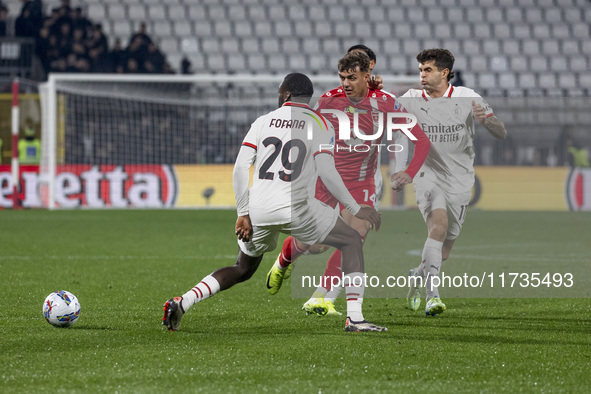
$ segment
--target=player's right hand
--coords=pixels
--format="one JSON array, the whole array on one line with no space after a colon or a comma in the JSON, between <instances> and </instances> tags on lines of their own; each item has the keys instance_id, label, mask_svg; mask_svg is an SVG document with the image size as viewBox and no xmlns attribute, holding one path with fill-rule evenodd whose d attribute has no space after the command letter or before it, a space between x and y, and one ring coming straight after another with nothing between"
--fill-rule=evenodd
<instances>
[{"instance_id":1,"label":"player's right hand","mask_svg":"<svg viewBox=\"0 0 591 394\"><path fill-rule=\"evenodd\" d=\"M376 89L379 90L383 89L383 79L381 76L377 75L372 75L369 80L368 83L368 87L372 89Z\"/></svg>"},{"instance_id":2,"label":"player's right hand","mask_svg":"<svg viewBox=\"0 0 591 394\"><path fill-rule=\"evenodd\" d=\"M244 242L249 242L251 239L253 231L252 226L249 215L239 216L237 220L235 228L235 232L238 237L238 239Z\"/></svg>"},{"instance_id":3,"label":"player's right hand","mask_svg":"<svg viewBox=\"0 0 591 394\"><path fill-rule=\"evenodd\" d=\"M366 206L362 206L358 213L355 216L360 219L370 222L372 228L378 231L380 227L381 223L381 213L377 212L374 208Z\"/></svg>"},{"instance_id":4,"label":"player's right hand","mask_svg":"<svg viewBox=\"0 0 591 394\"><path fill-rule=\"evenodd\" d=\"M412 178L405 171L401 171L396 173L391 176L391 181L392 189L396 191L400 191L401 190L408 184L412 183Z\"/></svg>"}]
</instances>

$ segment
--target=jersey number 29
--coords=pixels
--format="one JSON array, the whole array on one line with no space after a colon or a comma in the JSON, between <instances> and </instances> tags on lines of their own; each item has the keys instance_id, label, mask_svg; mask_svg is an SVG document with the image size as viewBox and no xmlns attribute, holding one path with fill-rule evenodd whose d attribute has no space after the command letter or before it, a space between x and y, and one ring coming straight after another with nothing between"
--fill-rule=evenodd
<instances>
[{"instance_id":1,"label":"jersey number 29","mask_svg":"<svg viewBox=\"0 0 591 394\"><path fill-rule=\"evenodd\" d=\"M269 137L262 141L264 146L275 145L275 150L262 164L259 171L259 179L263 179L274 180L274 173L268 171L281 152L281 162L284 169L290 171L290 173L280 170L278 173L280 179L286 182L291 182L298 178L302 171L304 158L305 158L307 149L304 142L296 139L287 141L284 146L282 141L276 137ZM297 155L293 161L290 161L290 152L293 147L297 147Z\"/></svg>"}]
</instances>

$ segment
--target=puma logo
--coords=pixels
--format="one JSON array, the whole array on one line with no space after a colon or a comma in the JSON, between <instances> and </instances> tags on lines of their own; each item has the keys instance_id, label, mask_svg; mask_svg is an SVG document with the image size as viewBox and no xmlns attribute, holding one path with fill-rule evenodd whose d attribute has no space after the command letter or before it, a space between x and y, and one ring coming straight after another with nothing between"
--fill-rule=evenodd
<instances>
[{"instance_id":1,"label":"puma logo","mask_svg":"<svg viewBox=\"0 0 591 394\"><path fill-rule=\"evenodd\" d=\"M426 114L427 116L428 114L428 110L429 112L430 108L424 109L426 108L421 107L421 110L425 112Z\"/></svg>"}]
</instances>

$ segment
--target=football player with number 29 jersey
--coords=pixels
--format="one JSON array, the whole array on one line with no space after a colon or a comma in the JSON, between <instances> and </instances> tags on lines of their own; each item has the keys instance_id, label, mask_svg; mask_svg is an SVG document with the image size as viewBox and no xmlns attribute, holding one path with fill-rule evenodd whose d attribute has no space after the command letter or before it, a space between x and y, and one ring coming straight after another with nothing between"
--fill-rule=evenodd
<instances>
[{"instance_id":1,"label":"football player with number 29 jersey","mask_svg":"<svg viewBox=\"0 0 591 394\"><path fill-rule=\"evenodd\" d=\"M178 330L183 315L195 304L250 278L258 268L264 253L275 249L279 232L290 234L295 238L294 247L304 251L315 243L322 242L342 250L347 296L347 317L345 325L345 331L386 331L386 328L367 322L362 315L364 265L361 239L357 232L347 225L335 211L314 198L314 184L319 175L325 182L327 186L352 215L379 228L380 222L379 214L372 208L359 206L348 191L334 166L333 151L334 129L307 105L313 94L313 86L308 77L299 73L293 73L286 76L279 89L279 108L258 118L253 124L245 137L234 167L233 180L238 216L235 228L240 250L235 265L219 269L208 275L182 296L169 299L164 305L163 325L172 331ZM249 189L249 169L254 164L253 185Z\"/></svg>"}]
</instances>

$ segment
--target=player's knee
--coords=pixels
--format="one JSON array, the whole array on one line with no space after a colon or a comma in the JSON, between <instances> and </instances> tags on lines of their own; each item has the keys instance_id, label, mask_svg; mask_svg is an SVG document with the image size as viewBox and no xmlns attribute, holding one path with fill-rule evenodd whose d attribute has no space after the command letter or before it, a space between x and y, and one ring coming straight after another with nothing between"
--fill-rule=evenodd
<instances>
[{"instance_id":1,"label":"player's knee","mask_svg":"<svg viewBox=\"0 0 591 394\"><path fill-rule=\"evenodd\" d=\"M249 269L249 267L237 266L238 271L237 273L238 278L238 282L243 282L249 280L252 276L254 274L255 270Z\"/></svg>"},{"instance_id":2,"label":"player's knee","mask_svg":"<svg viewBox=\"0 0 591 394\"><path fill-rule=\"evenodd\" d=\"M258 263L254 264L238 260L234 266L234 276L237 283L243 282L251 278L254 273L258 267Z\"/></svg>"},{"instance_id":3,"label":"player's knee","mask_svg":"<svg viewBox=\"0 0 591 394\"><path fill-rule=\"evenodd\" d=\"M361 221L356 223L352 226L357 232L361 237L366 237L369 232L371 229L371 225L369 222L365 221Z\"/></svg>"},{"instance_id":4,"label":"player's knee","mask_svg":"<svg viewBox=\"0 0 591 394\"><path fill-rule=\"evenodd\" d=\"M435 224L430 227L429 232L429 237L438 241L443 242L447 233L447 225L442 223L440 224Z\"/></svg>"}]
</instances>

